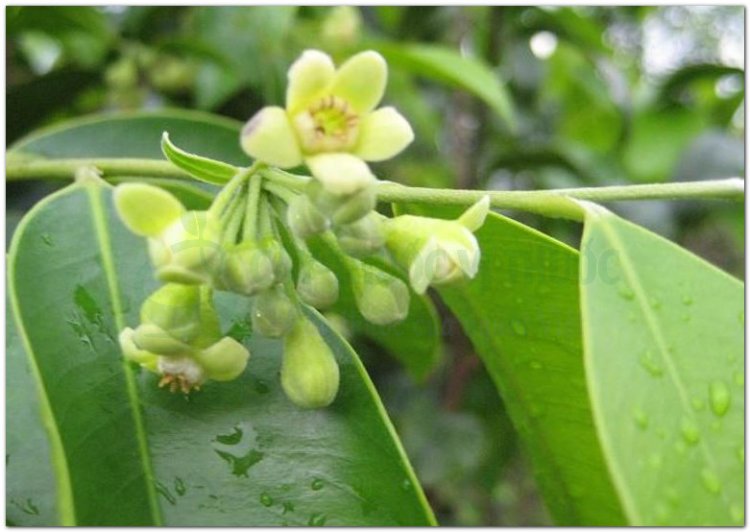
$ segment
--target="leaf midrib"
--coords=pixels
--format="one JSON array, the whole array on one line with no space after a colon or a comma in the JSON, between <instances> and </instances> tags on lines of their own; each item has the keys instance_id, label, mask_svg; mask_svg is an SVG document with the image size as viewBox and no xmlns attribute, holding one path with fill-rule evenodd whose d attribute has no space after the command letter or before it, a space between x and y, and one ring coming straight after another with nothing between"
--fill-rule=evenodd
<instances>
[{"instance_id":1,"label":"leaf midrib","mask_svg":"<svg viewBox=\"0 0 750 532\"><path fill-rule=\"evenodd\" d=\"M90 202L92 218L101 253L102 266L106 279L116 326L118 331L124 329L123 309L121 301L109 232L105 218L105 214L101 196L102 186L96 183L86 184L86 189ZM136 439L146 482L146 493L149 503L154 526L161 526L163 522L156 492L154 471L151 463L146 434L145 423L141 414L140 405L135 377L129 364L123 357L122 362L128 396L136 432Z\"/></svg>"},{"instance_id":2,"label":"leaf midrib","mask_svg":"<svg viewBox=\"0 0 750 532\"><path fill-rule=\"evenodd\" d=\"M677 390L683 409L683 413L688 412L693 422L700 426L697 418L690 408L690 401L679 373L670 354L667 346L658 326L660 321L649 305L645 290L628 254L627 249L618 235L616 230L609 223L608 215L599 217L600 226L615 248L620 250L620 261L623 272L631 285L637 302L644 316L649 331L657 344L659 352L667 368L667 373ZM702 437L697 443L706 461L713 470L718 470L712 454L707 447L705 441ZM730 511L731 503L727 498L727 493L723 489L720 496L727 506L727 511Z\"/></svg>"}]
</instances>

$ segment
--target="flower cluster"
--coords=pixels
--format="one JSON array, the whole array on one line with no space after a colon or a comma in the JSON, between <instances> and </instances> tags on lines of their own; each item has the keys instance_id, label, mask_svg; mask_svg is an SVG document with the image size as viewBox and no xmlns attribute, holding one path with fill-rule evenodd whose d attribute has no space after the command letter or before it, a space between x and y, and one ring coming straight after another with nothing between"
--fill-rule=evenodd
<instances>
[{"instance_id":1,"label":"flower cluster","mask_svg":"<svg viewBox=\"0 0 750 532\"><path fill-rule=\"evenodd\" d=\"M118 186L114 195L117 211L129 230L146 238L156 277L165 284L143 303L140 325L121 332L120 341L125 357L162 376L161 385L187 393L209 380L231 380L241 375L247 364L250 352L234 339L221 335L213 298L216 291L226 291L253 298L253 307L248 319L254 333L284 340L280 382L288 397L297 405L313 409L333 402L339 386L339 370L334 354L304 310L305 305L324 311L338 301L341 278L348 282L360 314L371 323L383 326L403 320L409 312L410 288L399 276L381 268L383 259L408 272L409 285L416 293L424 293L429 285L442 285L476 275L481 251L473 234L482 224L490 206L486 197L453 221L406 215L388 218L375 211L377 182L366 162L388 159L403 150L414 138L408 122L392 107L376 109L386 85L387 67L381 55L371 51L358 54L336 69L330 58L320 51L306 51L290 68L286 107L265 107L249 121L241 133L241 146L257 162L249 168L237 170L206 211L188 211L172 194L151 185L131 183ZM313 177L296 177L281 170L305 163ZM314 252L322 244L337 258L336 264L326 264Z\"/></svg>"}]
</instances>

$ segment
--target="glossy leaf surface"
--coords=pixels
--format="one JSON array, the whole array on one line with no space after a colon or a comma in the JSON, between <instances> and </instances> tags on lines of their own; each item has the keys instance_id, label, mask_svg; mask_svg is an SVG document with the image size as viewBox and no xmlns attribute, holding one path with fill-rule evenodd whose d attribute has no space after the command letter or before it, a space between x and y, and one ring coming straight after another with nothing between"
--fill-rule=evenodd
<instances>
[{"instance_id":1,"label":"glossy leaf surface","mask_svg":"<svg viewBox=\"0 0 750 532\"><path fill-rule=\"evenodd\" d=\"M316 315L312 316L341 365L341 389L332 407L314 411L301 411L288 401L278 383L280 347L278 342L247 337L247 300L222 295L218 301L225 331L245 340L253 355L243 377L228 384L210 384L188 400L156 387L157 377L124 364L116 339L119 328L137 324L140 303L156 287L147 259L145 242L129 233L115 216L109 186L93 182L67 187L38 205L17 230L9 259L12 306L16 309L30 360L38 370L37 385L51 412L46 416L60 489L57 496L62 523L109 525L169 524L176 525L430 524L433 519L383 408L357 356Z\"/></svg>"},{"instance_id":2,"label":"glossy leaf surface","mask_svg":"<svg viewBox=\"0 0 750 532\"><path fill-rule=\"evenodd\" d=\"M468 284L441 287L439 293L461 323L500 391L511 418L523 441L550 513L559 525L621 525L625 523L618 499L611 483L595 430L586 387L582 353L577 274L579 259L576 251L528 227L491 212L480 230L476 233L482 253L478 275ZM421 207L408 209L413 213L448 218L455 217L461 211Z\"/></svg>"},{"instance_id":3,"label":"glossy leaf surface","mask_svg":"<svg viewBox=\"0 0 750 532\"><path fill-rule=\"evenodd\" d=\"M668 241L593 205L589 208L582 250L583 262L581 286L587 372L597 426L615 483L630 521L637 525L737 525L743 522L744 476L744 307L742 283Z\"/></svg>"}]
</instances>

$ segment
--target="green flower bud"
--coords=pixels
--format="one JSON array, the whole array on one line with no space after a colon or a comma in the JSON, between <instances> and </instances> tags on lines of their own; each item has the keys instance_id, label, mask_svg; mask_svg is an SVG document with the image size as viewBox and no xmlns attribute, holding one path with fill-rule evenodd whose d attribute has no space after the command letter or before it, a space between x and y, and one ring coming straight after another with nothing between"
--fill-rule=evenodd
<instances>
[{"instance_id":1,"label":"green flower bud","mask_svg":"<svg viewBox=\"0 0 750 532\"><path fill-rule=\"evenodd\" d=\"M300 238L306 239L315 234L321 233L329 228L330 222L313 204L307 196L303 195L298 195L292 199L288 206L287 213L287 222L292 232Z\"/></svg>"},{"instance_id":2,"label":"green flower bud","mask_svg":"<svg viewBox=\"0 0 750 532\"><path fill-rule=\"evenodd\" d=\"M339 286L337 277L331 270L316 260L310 258L302 263L296 288L301 300L306 303L316 308L321 309L329 307L335 303L338 298L339 292Z\"/></svg>"},{"instance_id":3,"label":"green flower bud","mask_svg":"<svg viewBox=\"0 0 750 532\"><path fill-rule=\"evenodd\" d=\"M274 338L283 336L292 328L297 318L297 310L294 304L286 294L283 286L280 284L262 292L256 297L254 309L252 316L252 322L253 330L264 336Z\"/></svg>"},{"instance_id":4,"label":"green flower bud","mask_svg":"<svg viewBox=\"0 0 750 532\"><path fill-rule=\"evenodd\" d=\"M218 381L227 381L232 380L241 375L245 368L250 355L249 351L240 343L229 337L224 337L213 345L195 354L195 360L200 364L206 375L210 379Z\"/></svg>"},{"instance_id":5,"label":"green flower bud","mask_svg":"<svg viewBox=\"0 0 750 532\"><path fill-rule=\"evenodd\" d=\"M470 208L456 220L443 220L409 215L399 216L385 222L386 234L386 245L396 261L409 270L410 283L417 293L424 293L429 285L443 285L465 278L472 278L477 274L480 257L480 249L477 241L472 232L481 227L489 210L489 198L485 197Z\"/></svg>"},{"instance_id":6,"label":"green flower bud","mask_svg":"<svg viewBox=\"0 0 750 532\"><path fill-rule=\"evenodd\" d=\"M327 406L332 403L336 396L339 385L339 370L338 365L330 348L323 339L315 325L305 318L300 317L284 340L284 350L281 371L281 380L282 386L288 398L296 405L303 408L319 408Z\"/></svg>"},{"instance_id":7,"label":"green flower bud","mask_svg":"<svg viewBox=\"0 0 750 532\"><path fill-rule=\"evenodd\" d=\"M128 327L121 332L118 338L121 349L125 358L140 365L145 368L153 372L156 372L158 356L153 353L139 348L134 341L134 330Z\"/></svg>"},{"instance_id":8,"label":"green flower bud","mask_svg":"<svg viewBox=\"0 0 750 532\"><path fill-rule=\"evenodd\" d=\"M160 327L153 324L145 323L138 326L134 331L132 337L134 344L137 348L160 356L177 357L189 356L192 353L193 349L190 345L176 338Z\"/></svg>"},{"instance_id":9,"label":"green flower bud","mask_svg":"<svg viewBox=\"0 0 750 532\"><path fill-rule=\"evenodd\" d=\"M195 286L172 283L163 286L146 299L141 308L141 322L145 325L155 325L171 337L180 342L189 343L199 335L201 323L200 294L199 287Z\"/></svg>"},{"instance_id":10,"label":"green flower bud","mask_svg":"<svg viewBox=\"0 0 750 532\"><path fill-rule=\"evenodd\" d=\"M381 215L375 212L371 213L354 223L342 226L336 230L336 234L339 244L344 251L350 255L360 258L370 255L382 248L385 243L385 236L382 227Z\"/></svg>"},{"instance_id":11,"label":"green flower bud","mask_svg":"<svg viewBox=\"0 0 750 532\"><path fill-rule=\"evenodd\" d=\"M203 211L189 211L169 226L157 237L149 238L149 251L156 270L157 278L163 281L190 284L198 284L209 283L221 255L219 223Z\"/></svg>"},{"instance_id":12,"label":"green flower bud","mask_svg":"<svg viewBox=\"0 0 750 532\"><path fill-rule=\"evenodd\" d=\"M226 250L223 262L215 279L215 286L220 289L251 296L272 286L275 280L273 265L270 258L256 242L243 242Z\"/></svg>"},{"instance_id":13,"label":"green flower bud","mask_svg":"<svg viewBox=\"0 0 750 532\"><path fill-rule=\"evenodd\" d=\"M399 279L373 266L358 261L350 270L352 278L352 286L358 310L367 321L379 325L385 325L403 320L408 315L410 295L407 285Z\"/></svg>"},{"instance_id":14,"label":"green flower bud","mask_svg":"<svg viewBox=\"0 0 750 532\"><path fill-rule=\"evenodd\" d=\"M261 242L260 246L269 259L271 263L274 275L274 279L277 283L282 282L289 276L292 268L292 262L290 257L283 245L278 241L272 238L268 237Z\"/></svg>"},{"instance_id":15,"label":"green flower bud","mask_svg":"<svg viewBox=\"0 0 750 532\"><path fill-rule=\"evenodd\" d=\"M321 31L323 39L335 47L348 46L354 44L360 35L362 20L358 7L352 6L345 5L333 7L324 20Z\"/></svg>"},{"instance_id":16,"label":"green flower bud","mask_svg":"<svg viewBox=\"0 0 750 532\"><path fill-rule=\"evenodd\" d=\"M305 190L306 194L319 211L326 214L331 220L334 225L342 225L354 222L364 217L375 208L377 200L375 187L369 186L349 195L337 195L328 191L317 181L313 180L307 185Z\"/></svg>"},{"instance_id":17,"label":"green flower bud","mask_svg":"<svg viewBox=\"0 0 750 532\"><path fill-rule=\"evenodd\" d=\"M120 218L129 230L140 236L157 237L185 213L185 209L178 199L168 192L155 186L139 183L127 183L116 186L114 193L114 204Z\"/></svg>"}]
</instances>

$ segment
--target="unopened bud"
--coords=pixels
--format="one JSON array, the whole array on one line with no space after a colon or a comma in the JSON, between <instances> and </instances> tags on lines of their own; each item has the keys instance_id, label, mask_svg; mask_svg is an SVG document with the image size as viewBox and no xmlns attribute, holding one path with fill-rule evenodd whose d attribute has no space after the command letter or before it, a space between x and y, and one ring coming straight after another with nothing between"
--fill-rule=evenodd
<instances>
[{"instance_id":1,"label":"unopened bud","mask_svg":"<svg viewBox=\"0 0 750 532\"><path fill-rule=\"evenodd\" d=\"M330 222L317 208L306 195L300 194L292 199L289 204L287 212L287 221L293 233L302 239L306 239L315 234L321 233L329 228Z\"/></svg>"},{"instance_id":2,"label":"unopened bud","mask_svg":"<svg viewBox=\"0 0 750 532\"><path fill-rule=\"evenodd\" d=\"M267 254L254 242L243 242L226 250L223 262L215 279L215 283L217 288L249 296L253 295L272 286L275 280L273 265Z\"/></svg>"},{"instance_id":3,"label":"unopened bud","mask_svg":"<svg viewBox=\"0 0 750 532\"><path fill-rule=\"evenodd\" d=\"M352 223L362 218L372 211L376 205L376 196L375 187L369 186L349 195L337 195L327 191L317 180L313 180L306 186L305 193L320 212L325 213L336 226Z\"/></svg>"},{"instance_id":4,"label":"unopened bud","mask_svg":"<svg viewBox=\"0 0 750 532\"><path fill-rule=\"evenodd\" d=\"M264 252L270 261L274 275L274 279L277 283L282 282L287 278L291 271L292 266L292 262L290 257L283 245L278 241L270 237L265 239L261 244L261 248Z\"/></svg>"},{"instance_id":5,"label":"unopened bud","mask_svg":"<svg viewBox=\"0 0 750 532\"><path fill-rule=\"evenodd\" d=\"M332 403L336 396L339 385L339 370L338 365L330 348L323 339L315 325L305 318L300 317L284 340L284 350L281 371L281 383L286 394L293 403L302 408L322 408Z\"/></svg>"},{"instance_id":6,"label":"unopened bud","mask_svg":"<svg viewBox=\"0 0 750 532\"><path fill-rule=\"evenodd\" d=\"M163 286L148 297L141 307L141 322L145 325L153 325L164 331L168 335L181 342L189 343L199 335L201 319L200 312L200 291L198 286L171 283Z\"/></svg>"},{"instance_id":7,"label":"unopened bud","mask_svg":"<svg viewBox=\"0 0 750 532\"><path fill-rule=\"evenodd\" d=\"M385 243L385 238L382 226L381 215L375 212L372 212L356 222L339 227L336 231L336 235L341 248L350 255L360 258L370 255L382 248Z\"/></svg>"},{"instance_id":8,"label":"unopened bud","mask_svg":"<svg viewBox=\"0 0 750 532\"><path fill-rule=\"evenodd\" d=\"M157 237L149 238L149 251L156 270L157 276L161 281L189 284L198 284L210 282L213 273L220 257L221 249L219 242L220 233L218 223L204 211L189 211L169 226Z\"/></svg>"},{"instance_id":9,"label":"unopened bud","mask_svg":"<svg viewBox=\"0 0 750 532\"><path fill-rule=\"evenodd\" d=\"M187 356L191 354L193 350L189 344L181 340L176 338L157 325L149 323L143 323L134 330L132 337L133 342L137 348L146 351L162 356L174 357L177 356Z\"/></svg>"},{"instance_id":10,"label":"unopened bud","mask_svg":"<svg viewBox=\"0 0 750 532\"><path fill-rule=\"evenodd\" d=\"M299 276L296 288L301 300L306 303L316 308L321 309L329 307L335 303L338 298L339 292L339 286L337 277L331 270L316 260L310 259L304 262L300 269Z\"/></svg>"},{"instance_id":11,"label":"unopened bud","mask_svg":"<svg viewBox=\"0 0 750 532\"><path fill-rule=\"evenodd\" d=\"M252 316L252 322L253 330L264 336L274 338L280 337L286 334L293 326L297 318L297 310L294 304L286 294L282 285L280 284L262 292L256 297L254 309Z\"/></svg>"},{"instance_id":12,"label":"unopened bud","mask_svg":"<svg viewBox=\"0 0 750 532\"><path fill-rule=\"evenodd\" d=\"M403 320L408 315L410 295L407 285L399 279L369 264L358 262L356 266L350 268L352 279L352 286L358 310L367 321L379 325L385 325Z\"/></svg>"},{"instance_id":13,"label":"unopened bud","mask_svg":"<svg viewBox=\"0 0 750 532\"><path fill-rule=\"evenodd\" d=\"M121 332L118 338L123 355L126 359L136 363L151 371L156 371L158 357L153 353L139 348L134 341L134 330L128 327Z\"/></svg>"},{"instance_id":14,"label":"unopened bud","mask_svg":"<svg viewBox=\"0 0 750 532\"><path fill-rule=\"evenodd\" d=\"M249 351L240 343L229 337L224 337L213 345L195 354L195 358L201 366L206 374L207 378L218 381L228 381L237 378L244 370L250 355Z\"/></svg>"}]
</instances>

